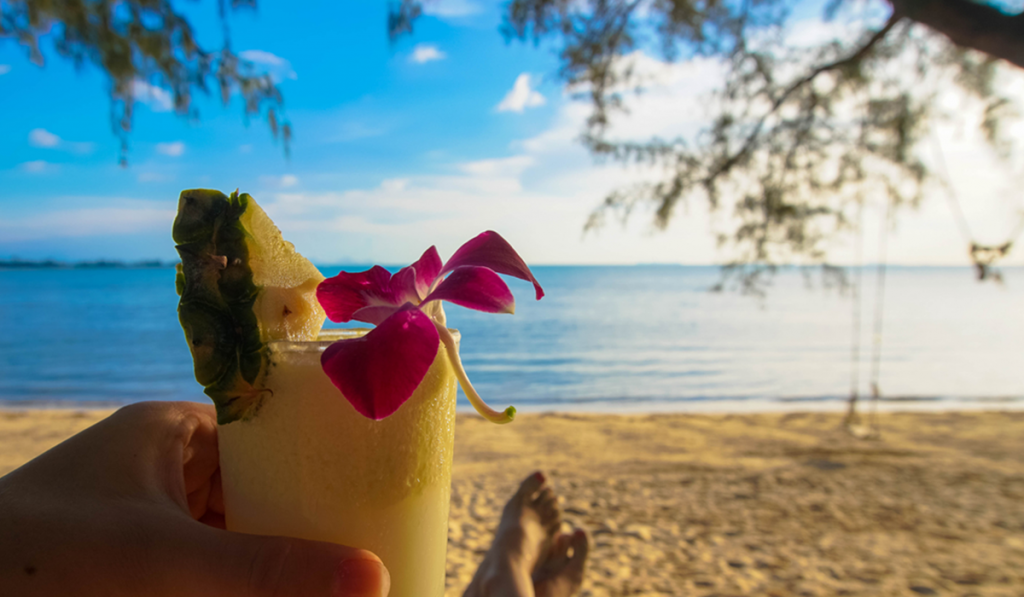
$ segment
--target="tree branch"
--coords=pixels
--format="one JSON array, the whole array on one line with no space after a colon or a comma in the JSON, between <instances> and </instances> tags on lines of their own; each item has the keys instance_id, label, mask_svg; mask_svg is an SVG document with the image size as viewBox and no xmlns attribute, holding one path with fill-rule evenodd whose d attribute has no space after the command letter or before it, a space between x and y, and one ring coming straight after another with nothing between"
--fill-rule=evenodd
<instances>
[{"instance_id":1,"label":"tree branch","mask_svg":"<svg viewBox=\"0 0 1024 597\"><path fill-rule=\"evenodd\" d=\"M773 102L771 107L761 118L740 149L726 160L705 178L705 185L709 184L717 177L726 173L742 159L752 149L768 118L778 110L792 94L811 82L823 73L842 68L863 59L874 46L884 38L901 19L901 15L894 12L883 28L876 32L868 41L849 56L817 67L805 76L792 84L781 93Z\"/></svg>"},{"instance_id":2,"label":"tree branch","mask_svg":"<svg viewBox=\"0 0 1024 597\"><path fill-rule=\"evenodd\" d=\"M993 7L968 0L889 0L895 12L945 35L956 45L981 51L994 57L1003 59L1024 69L1024 13L1008 15Z\"/></svg>"}]
</instances>

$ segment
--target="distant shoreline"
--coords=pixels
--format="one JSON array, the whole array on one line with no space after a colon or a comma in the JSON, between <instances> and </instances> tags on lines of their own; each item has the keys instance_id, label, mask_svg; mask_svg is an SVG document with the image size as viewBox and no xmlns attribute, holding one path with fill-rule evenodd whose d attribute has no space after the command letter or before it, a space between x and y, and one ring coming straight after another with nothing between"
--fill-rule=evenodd
<instances>
[{"instance_id":1,"label":"distant shoreline","mask_svg":"<svg viewBox=\"0 0 1024 597\"><path fill-rule=\"evenodd\" d=\"M845 413L848 407L848 400L839 398L799 399L774 398L770 399L668 400L642 400L626 399L611 401L525 403L511 399L520 414L558 413L562 414L642 416L679 414L704 415L806 413ZM866 417L873 412L885 413L990 412L1024 412L1024 396L941 397L937 396L894 396L874 403L869 399L861 399L857 410ZM0 413L42 411L109 411L140 401L136 399L117 400L29 399L0 399ZM474 408L460 397L455 411L466 414L475 414ZM208 400L200 395L192 397L183 396L177 399L207 404Z\"/></svg>"},{"instance_id":2,"label":"distant shoreline","mask_svg":"<svg viewBox=\"0 0 1024 597\"><path fill-rule=\"evenodd\" d=\"M151 269L174 268L175 262L165 262L158 260L144 260L132 262L113 260L104 260L69 262L54 260L25 260L14 259L10 260L0 260L0 269Z\"/></svg>"},{"instance_id":3,"label":"distant shoreline","mask_svg":"<svg viewBox=\"0 0 1024 597\"><path fill-rule=\"evenodd\" d=\"M178 261L164 261L157 259L130 261L107 259L69 261L53 259L31 260L14 258L0 260L0 270L41 269L163 269L174 268ZM710 264L634 263L636 264L541 264L534 267L539 269L554 268L669 268L718 270L720 265ZM943 269L974 270L973 266L965 264L949 265L928 265L888 264L889 269L902 270L924 269L935 270ZM371 263L313 263L318 269L331 271L338 269L348 271L367 269L375 265ZM815 268L815 266L780 265L780 272ZM1002 270L1018 271L1024 269L1024 265L1011 265L997 266ZM377 264L394 271L404 266L400 264ZM858 268L868 270L877 267L875 263L865 263ZM852 269L847 265L841 265L845 269Z\"/></svg>"}]
</instances>

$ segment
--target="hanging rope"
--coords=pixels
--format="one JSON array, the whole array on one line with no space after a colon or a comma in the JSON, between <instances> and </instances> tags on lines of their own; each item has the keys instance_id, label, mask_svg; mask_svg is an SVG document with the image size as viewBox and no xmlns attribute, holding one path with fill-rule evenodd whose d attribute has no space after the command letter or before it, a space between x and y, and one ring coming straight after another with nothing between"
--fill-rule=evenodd
<instances>
[{"instance_id":1,"label":"hanging rope","mask_svg":"<svg viewBox=\"0 0 1024 597\"><path fill-rule=\"evenodd\" d=\"M859 397L860 346L861 332L861 305L860 292L863 275L863 216L864 208L863 201L861 197L858 201L857 222L857 229L858 233L855 238L855 248L856 264L851 292L852 320L850 388L847 413L843 423L849 431L857 422L856 407Z\"/></svg>"},{"instance_id":2,"label":"hanging rope","mask_svg":"<svg viewBox=\"0 0 1024 597\"><path fill-rule=\"evenodd\" d=\"M887 244L892 205L892 199L888 199L884 208L879 237L879 249L876 270L876 292L873 316L873 333L870 378L872 401L872 407L868 426L862 424L856 410L859 399L860 345L862 305L861 294L863 272L863 201L858 205L858 234L855 240L857 267L852 294L852 307L853 331L851 343L851 389L847 413L844 419L844 427L850 434L859 439L876 439L880 436L877 418L878 405L880 397L880 369L884 320L885 286L887 270Z\"/></svg>"},{"instance_id":3,"label":"hanging rope","mask_svg":"<svg viewBox=\"0 0 1024 597\"><path fill-rule=\"evenodd\" d=\"M874 315L874 325L871 372L872 410L870 419L871 431L874 437L879 437L879 430L877 420L878 405L881 393L880 386L880 372L882 345L884 326L884 316L887 264L887 244L891 221L892 202L891 197L886 203L881 225L879 245L879 254L876 272L876 297Z\"/></svg>"}]
</instances>

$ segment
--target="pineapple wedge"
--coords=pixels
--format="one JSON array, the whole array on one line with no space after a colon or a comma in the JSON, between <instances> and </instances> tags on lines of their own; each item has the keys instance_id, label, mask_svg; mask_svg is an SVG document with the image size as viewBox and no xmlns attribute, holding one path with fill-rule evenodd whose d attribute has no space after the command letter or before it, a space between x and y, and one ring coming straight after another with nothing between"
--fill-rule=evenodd
<instances>
[{"instance_id":1,"label":"pineapple wedge","mask_svg":"<svg viewBox=\"0 0 1024 597\"><path fill-rule=\"evenodd\" d=\"M251 196L235 192L228 196L215 190L195 189L181 192L172 234L181 260L176 278L176 288L181 298L178 309L179 318L192 354L196 378L216 405L219 424L253 417L270 393L263 384L270 363L267 342L280 340L303 341L316 339L326 317L316 298L316 288L324 278L312 263L297 253Z\"/></svg>"}]
</instances>

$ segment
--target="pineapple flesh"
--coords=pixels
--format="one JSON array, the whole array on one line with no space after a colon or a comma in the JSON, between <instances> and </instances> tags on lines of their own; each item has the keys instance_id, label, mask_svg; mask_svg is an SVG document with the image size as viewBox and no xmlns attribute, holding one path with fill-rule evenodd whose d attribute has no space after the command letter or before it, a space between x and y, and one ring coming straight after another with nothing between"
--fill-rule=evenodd
<instances>
[{"instance_id":1,"label":"pineapple flesh","mask_svg":"<svg viewBox=\"0 0 1024 597\"><path fill-rule=\"evenodd\" d=\"M251 196L234 192L229 197L216 190L196 189L181 192L172 235L181 260L176 274L176 288L180 297L178 313L193 359L195 376L217 408L219 424L252 418L271 393L265 386L264 380L270 365L267 342L315 340L326 317L315 296L316 288L324 278L312 263L297 253Z\"/></svg>"}]
</instances>

